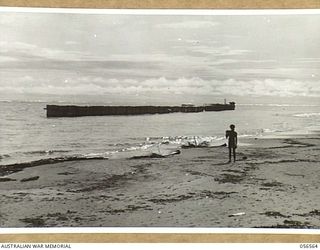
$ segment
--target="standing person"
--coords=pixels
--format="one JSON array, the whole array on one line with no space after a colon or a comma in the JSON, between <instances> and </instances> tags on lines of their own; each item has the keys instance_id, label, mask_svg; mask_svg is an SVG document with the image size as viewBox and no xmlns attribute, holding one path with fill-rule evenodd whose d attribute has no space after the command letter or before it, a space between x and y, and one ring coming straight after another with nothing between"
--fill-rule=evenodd
<instances>
[{"instance_id":1,"label":"standing person","mask_svg":"<svg viewBox=\"0 0 320 250\"><path fill-rule=\"evenodd\" d=\"M231 124L230 127L231 130L227 130L226 133L226 138L228 139L229 157L229 162L231 162L231 157L233 151L233 153L234 162L236 161L236 157L237 139L237 132L235 130L235 125Z\"/></svg>"}]
</instances>

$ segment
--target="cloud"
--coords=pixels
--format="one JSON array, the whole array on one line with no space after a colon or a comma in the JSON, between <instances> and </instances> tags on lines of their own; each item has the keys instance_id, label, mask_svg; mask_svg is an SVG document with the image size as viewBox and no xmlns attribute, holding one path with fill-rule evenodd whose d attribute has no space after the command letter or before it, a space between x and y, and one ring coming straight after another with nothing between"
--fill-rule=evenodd
<instances>
[{"instance_id":1,"label":"cloud","mask_svg":"<svg viewBox=\"0 0 320 250\"><path fill-rule=\"evenodd\" d=\"M128 55L110 55L104 56L94 55L80 51L45 48L32 44L17 42L10 43L8 42L0 42L1 53L0 60L0 65L2 69L17 70L52 70L75 71L83 70L87 71L94 70L106 71L110 70L117 71L130 70L128 71L142 69L144 70L157 69L161 61L165 59L171 59L167 56L159 54L155 54L151 56L146 54Z\"/></svg>"},{"instance_id":2,"label":"cloud","mask_svg":"<svg viewBox=\"0 0 320 250\"><path fill-rule=\"evenodd\" d=\"M234 79L230 79L225 81L221 84L216 86L215 89L218 93L224 94L229 93L230 95L243 96L253 96L257 97L262 96L287 97L303 96L316 97L320 97L320 87L316 81L312 82L292 80L293 79L265 79L245 81L239 81Z\"/></svg>"},{"instance_id":3,"label":"cloud","mask_svg":"<svg viewBox=\"0 0 320 250\"><path fill-rule=\"evenodd\" d=\"M79 42L75 41L65 41L65 44L68 45L76 45L81 44Z\"/></svg>"},{"instance_id":4,"label":"cloud","mask_svg":"<svg viewBox=\"0 0 320 250\"><path fill-rule=\"evenodd\" d=\"M27 75L29 71L36 71L46 73L59 70L61 74L65 75L71 73L80 72L84 74L120 79L138 79L142 80L165 77L168 79L173 78L192 78L196 77L207 80L214 79L224 80L234 78L241 80L274 78L287 79L314 80L319 79L316 68L310 66L310 62L317 62L317 58L302 58L298 61L301 64L286 62L279 62L274 59L252 59L253 52L249 50L234 48L230 46L220 46L207 42L197 43L197 40L190 39L185 42L181 41L181 45L177 46L173 50L166 53L160 51L145 53L95 55L82 51L56 49L52 48L44 48L33 44L17 42L0 42L1 53L0 60L0 66L3 70L12 72L11 78L15 78L14 73L24 70Z\"/></svg>"},{"instance_id":5,"label":"cloud","mask_svg":"<svg viewBox=\"0 0 320 250\"><path fill-rule=\"evenodd\" d=\"M246 97L250 96L255 97L263 96L284 97L293 97L297 96L314 97L320 97L320 86L318 81L300 81L289 79L259 79L246 81L233 79L223 80L206 80L197 77L193 78L188 78L168 79L164 77L143 80L110 78L91 76L78 77L58 78L53 82L45 78L41 78L29 75L25 75L15 79L5 85L0 83L0 92L4 93L35 94L43 94L66 95L70 94L77 95L114 95L115 98L125 95L147 95L152 98L152 96L165 95L168 99L175 98L175 95L194 96L199 96L203 95L210 96L241 96Z\"/></svg>"},{"instance_id":6,"label":"cloud","mask_svg":"<svg viewBox=\"0 0 320 250\"><path fill-rule=\"evenodd\" d=\"M251 50L239 49L234 49L228 46L220 46L222 47L203 45L198 45L196 46L192 46L186 47L187 52L196 53L200 55L201 56L205 55L214 56L232 56L245 55L251 52Z\"/></svg>"},{"instance_id":7,"label":"cloud","mask_svg":"<svg viewBox=\"0 0 320 250\"><path fill-rule=\"evenodd\" d=\"M219 46L217 42L215 41L201 41L201 42L197 40L185 40L181 39L179 43L176 43L172 48L181 52L179 53L183 53L187 55L191 55L195 57L232 57L234 58L238 56L242 56L245 55L249 57L249 54L254 52L252 50L246 49L235 48L234 46Z\"/></svg>"},{"instance_id":8,"label":"cloud","mask_svg":"<svg viewBox=\"0 0 320 250\"><path fill-rule=\"evenodd\" d=\"M18 61L15 57L9 56L0 55L0 63L2 63L13 62Z\"/></svg>"},{"instance_id":9,"label":"cloud","mask_svg":"<svg viewBox=\"0 0 320 250\"><path fill-rule=\"evenodd\" d=\"M212 28L218 25L219 25L219 23L211 21L185 21L181 22L165 23L156 25L157 28L178 29L205 29Z\"/></svg>"},{"instance_id":10,"label":"cloud","mask_svg":"<svg viewBox=\"0 0 320 250\"><path fill-rule=\"evenodd\" d=\"M297 61L304 63L307 62L318 62L319 63L320 62L320 58L318 57L311 57L307 58L297 58Z\"/></svg>"},{"instance_id":11,"label":"cloud","mask_svg":"<svg viewBox=\"0 0 320 250\"><path fill-rule=\"evenodd\" d=\"M34 44L19 42L14 42L0 41L0 46L2 55L11 56L9 57L14 57L18 60L23 60L27 58L30 60L54 60L67 61L72 60L76 61L87 60L97 60L99 57L94 56L91 54L80 51L49 48L41 47Z\"/></svg>"}]
</instances>

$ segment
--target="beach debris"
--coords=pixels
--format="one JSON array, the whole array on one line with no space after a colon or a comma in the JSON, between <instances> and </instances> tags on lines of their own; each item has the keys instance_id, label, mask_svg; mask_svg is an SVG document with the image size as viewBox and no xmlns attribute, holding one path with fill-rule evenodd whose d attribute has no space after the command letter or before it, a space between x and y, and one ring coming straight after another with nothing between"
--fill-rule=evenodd
<instances>
[{"instance_id":1,"label":"beach debris","mask_svg":"<svg viewBox=\"0 0 320 250\"><path fill-rule=\"evenodd\" d=\"M257 226L253 228L282 228L299 229L308 229L315 228L308 222L292 221L286 220L282 223L284 224L280 224L269 226Z\"/></svg>"},{"instance_id":2,"label":"beach debris","mask_svg":"<svg viewBox=\"0 0 320 250\"><path fill-rule=\"evenodd\" d=\"M304 178L305 176L306 175L300 174L295 174L291 173L283 172L285 175L292 176L300 177Z\"/></svg>"},{"instance_id":3,"label":"beach debris","mask_svg":"<svg viewBox=\"0 0 320 250\"><path fill-rule=\"evenodd\" d=\"M273 211L268 211L264 213L259 213L270 217L278 217L289 218L292 216L287 216L280 213L281 212Z\"/></svg>"},{"instance_id":4,"label":"beach debris","mask_svg":"<svg viewBox=\"0 0 320 250\"><path fill-rule=\"evenodd\" d=\"M0 178L0 182L7 182L12 181L16 181L16 179L9 178L7 177L2 177L4 178Z\"/></svg>"},{"instance_id":5,"label":"beach debris","mask_svg":"<svg viewBox=\"0 0 320 250\"><path fill-rule=\"evenodd\" d=\"M48 213L46 217L49 218L54 218L58 221L68 221L69 219L67 216L62 214L63 213L58 212L56 213Z\"/></svg>"},{"instance_id":6,"label":"beach debris","mask_svg":"<svg viewBox=\"0 0 320 250\"><path fill-rule=\"evenodd\" d=\"M206 199L210 198L215 199L224 199L230 197L231 194L235 194L238 192L231 192L219 191L215 192L208 190L202 190L200 194L201 199L203 197L207 198Z\"/></svg>"},{"instance_id":7,"label":"beach debris","mask_svg":"<svg viewBox=\"0 0 320 250\"><path fill-rule=\"evenodd\" d=\"M38 176L33 176L35 177L25 178L19 181L21 182L25 182L38 180L40 177Z\"/></svg>"},{"instance_id":8,"label":"beach debris","mask_svg":"<svg viewBox=\"0 0 320 250\"><path fill-rule=\"evenodd\" d=\"M175 151L171 151L167 153L162 153L160 154L156 153L152 153L145 155L140 155L131 157L128 159L137 159L154 158L163 158L173 155L179 154L182 152L179 150L173 150Z\"/></svg>"},{"instance_id":9,"label":"beach debris","mask_svg":"<svg viewBox=\"0 0 320 250\"><path fill-rule=\"evenodd\" d=\"M311 216L320 216L320 210L315 209L315 210L310 211L309 213L299 214L293 214L295 215L304 217Z\"/></svg>"},{"instance_id":10,"label":"beach debris","mask_svg":"<svg viewBox=\"0 0 320 250\"><path fill-rule=\"evenodd\" d=\"M198 176L205 176L216 177L213 175L197 171L191 170L186 170L187 173L191 175Z\"/></svg>"},{"instance_id":11,"label":"beach debris","mask_svg":"<svg viewBox=\"0 0 320 250\"><path fill-rule=\"evenodd\" d=\"M310 212L309 211L309 215L315 215L319 216L320 215L320 211L316 209L314 210Z\"/></svg>"},{"instance_id":12,"label":"beach debris","mask_svg":"<svg viewBox=\"0 0 320 250\"><path fill-rule=\"evenodd\" d=\"M124 208L120 209L108 209L100 211L102 212L114 215L117 214L124 213L128 213L140 210L154 210L148 205L141 205L143 206L135 205L129 205Z\"/></svg>"},{"instance_id":13,"label":"beach debris","mask_svg":"<svg viewBox=\"0 0 320 250\"><path fill-rule=\"evenodd\" d=\"M223 174L218 177L214 178L214 180L220 183L229 183L236 184L242 181L246 176L245 172L244 174L238 175L227 174Z\"/></svg>"},{"instance_id":14,"label":"beach debris","mask_svg":"<svg viewBox=\"0 0 320 250\"><path fill-rule=\"evenodd\" d=\"M276 226L272 226L269 228L290 228L301 229L305 229L312 228L312 226L309 222L305 222L289 220L284 220L283 224L277 224Z\"/></svg>"},{"instance_id":15,"label":"beach debris","mask_svg":"<svg viewBox=\"0 0 320 250\"><path fill-rule=\"evenodd\" d=\"M241 216L247 214L244 212L240 212L238 213L232 214L227 217L232 217Z\"/></svg>"},{"instance_id":16,"label":"beach debris","mask_svg":"<svg viewBox=\"0 0 320 250\"><path fill-rule=\"evenodd\" d=\"M188 148L202 148L219 147L224 147L228 144L224 143L215 145L211 145L211 143L207 141L205 141L199 142L195 140L194 142L190 141L192 142L188 141L187 143L182 145L181 148L187 149Z\"/></svg>"},{"instance_id":17,"label":"beach debris","mask_svg":"<svg viewBox=\"0 0 320 250\"><path fill-rule=\"evenodd\" d=\"M149 201L158 204L166 204L171 203L178 202L186 200L193 198L193 195L185 194L187 195L182 195L174 196L166 195L162 198L154 198L147 200Z\"/></svg>"},{"instance_id":18,"label":"beach debris","mask_svg":"<svg viewBox=\"0 0 320 250\"><path fill-rule=\"evenodd\" d=\"M43 159L27 162L10 164L6 165L0 165L0 176L1 176L13 173L19 172L26 168L34 167L42 165L59 163L62 162L75 161L90 160L94 159L99 160L105 160L109 159L103 156L96 156L92 157L83 155L85 156L73 156L67 157L49 158Z\"/></svg>"},{"instance_id":19,"label":"beach debris","mask_svg":"<svg viewBox=\"0 0 320 250\"><path fill-rule=\"evenodd\" d=\"M19 219L20 221L26 223L27 225L27 227L41 227L45 226L45 222L43 218L41 217L43 216L37 216L39 217L35 217L29 218Z\"/></svg>"},{"instance_id":20,"label":"beach debris","mask_svg":"<svg viewBox=\"0 0 320 250\"><path fill-rule=\"evenodd\" d=\"M262 184L262 186L267 187L272 187L283 186L283 184L279 182L275 181L271 181L273 182L267 182Z\"/></svg>"},{"instance_id":21,"label":"beach debris","mask_svg":"<svg viewBox=\"0 0 320 250\"><path fill-rule=\"evenodd\" d=\"M181 148L186 148L184 149L191 148L208 148L221 147L226 146L226 143L224 138L210 137L201 137L195 136L193 137L189 137L185 138L181 141L180 142L182 143Z\"/></svg>"},{"instance_id":22,"label":"beach debris","mask_svg":"<svg viewBox=\"0 0 320 250\"><path fill-rule=\"evenodd\" d=\"M61 173L57 173L57 175L72 175L76 173L68 172L59 172Z\"/></svg>"}]
</instances>

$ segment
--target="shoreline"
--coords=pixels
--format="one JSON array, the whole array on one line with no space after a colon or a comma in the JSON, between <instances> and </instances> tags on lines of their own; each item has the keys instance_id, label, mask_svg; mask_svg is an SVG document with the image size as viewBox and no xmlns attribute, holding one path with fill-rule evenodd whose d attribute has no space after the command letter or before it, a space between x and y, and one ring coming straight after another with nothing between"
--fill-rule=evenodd
<instances>
[{"instance_id":1,"label":"shoreline","mask_svg":"<svg viewBox=\"0 0 320 250\"><path fill-rule=\"evenodd\" d=\"M93 153L85 154L77 154L66 156L60 156L44 158L29 161L0 164L0 178L9 174L20 171L26 168L59 163L64 162L68 162L94 160L127 160L145 158L165 158L173 155L180 154L182 149L197 148L214 148L227 147L226 143L226 139L213 140L216 145L212 146L204 140L197 145L193 142L187 142L190 144L183 144L173 147L170 149L163 149L167 153L155 153L151 151L134 151L126 156L121 156L121 153L126 152L122 150L118 151L116 155L111 154L106 156L108 152L92 154ZM296 139L319 139L320 134L308 131L303 132L297 131L300 133L290 132L292 133L284 132L280 132L268 134L250 135L243 135L238 137L239 144L238 147L259 146L254 143L257 140L281 140L288 141ZM163 145L167 144L159 142L154 144ZM216 142L220 141L220 143Z\"/></svg>"},{"instance_id":2,"label":"shoreline","mask_svg":"<svg viewBox=\"0 0 320 250\"><path fill-rule=\"evenodd\" d=\"M1 227L161 227L216 227L253 228L320 228L320 214L318 193L319 159L319 135L314 135L295 138L255 138L241 138L241 142L249 145L238 147L238 162L227 164L227 148L223 147L207 148L203 147L182 149L180 154L159 158L119 159L71 161L28 167L2 176L0 183L1 202L0 223Z\"/></svg>"}]
</instances>

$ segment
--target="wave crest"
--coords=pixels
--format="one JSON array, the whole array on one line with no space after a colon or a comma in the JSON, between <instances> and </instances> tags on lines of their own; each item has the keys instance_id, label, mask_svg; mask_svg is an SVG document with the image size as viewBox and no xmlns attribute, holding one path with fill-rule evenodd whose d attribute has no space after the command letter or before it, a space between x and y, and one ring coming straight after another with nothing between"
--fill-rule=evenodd
<instances>
[{"instance_id":1,"label":"wave crest","mask_svg":"<svg viewBox=\"0 0 320 250\"><path fill-rule=\"evenodd\" d=\"M307 117L308 118L309 117L320 116L320 113L302 113L300 114L296 114L293 116L298 117Z\"/></svg>"}]
</instances>

